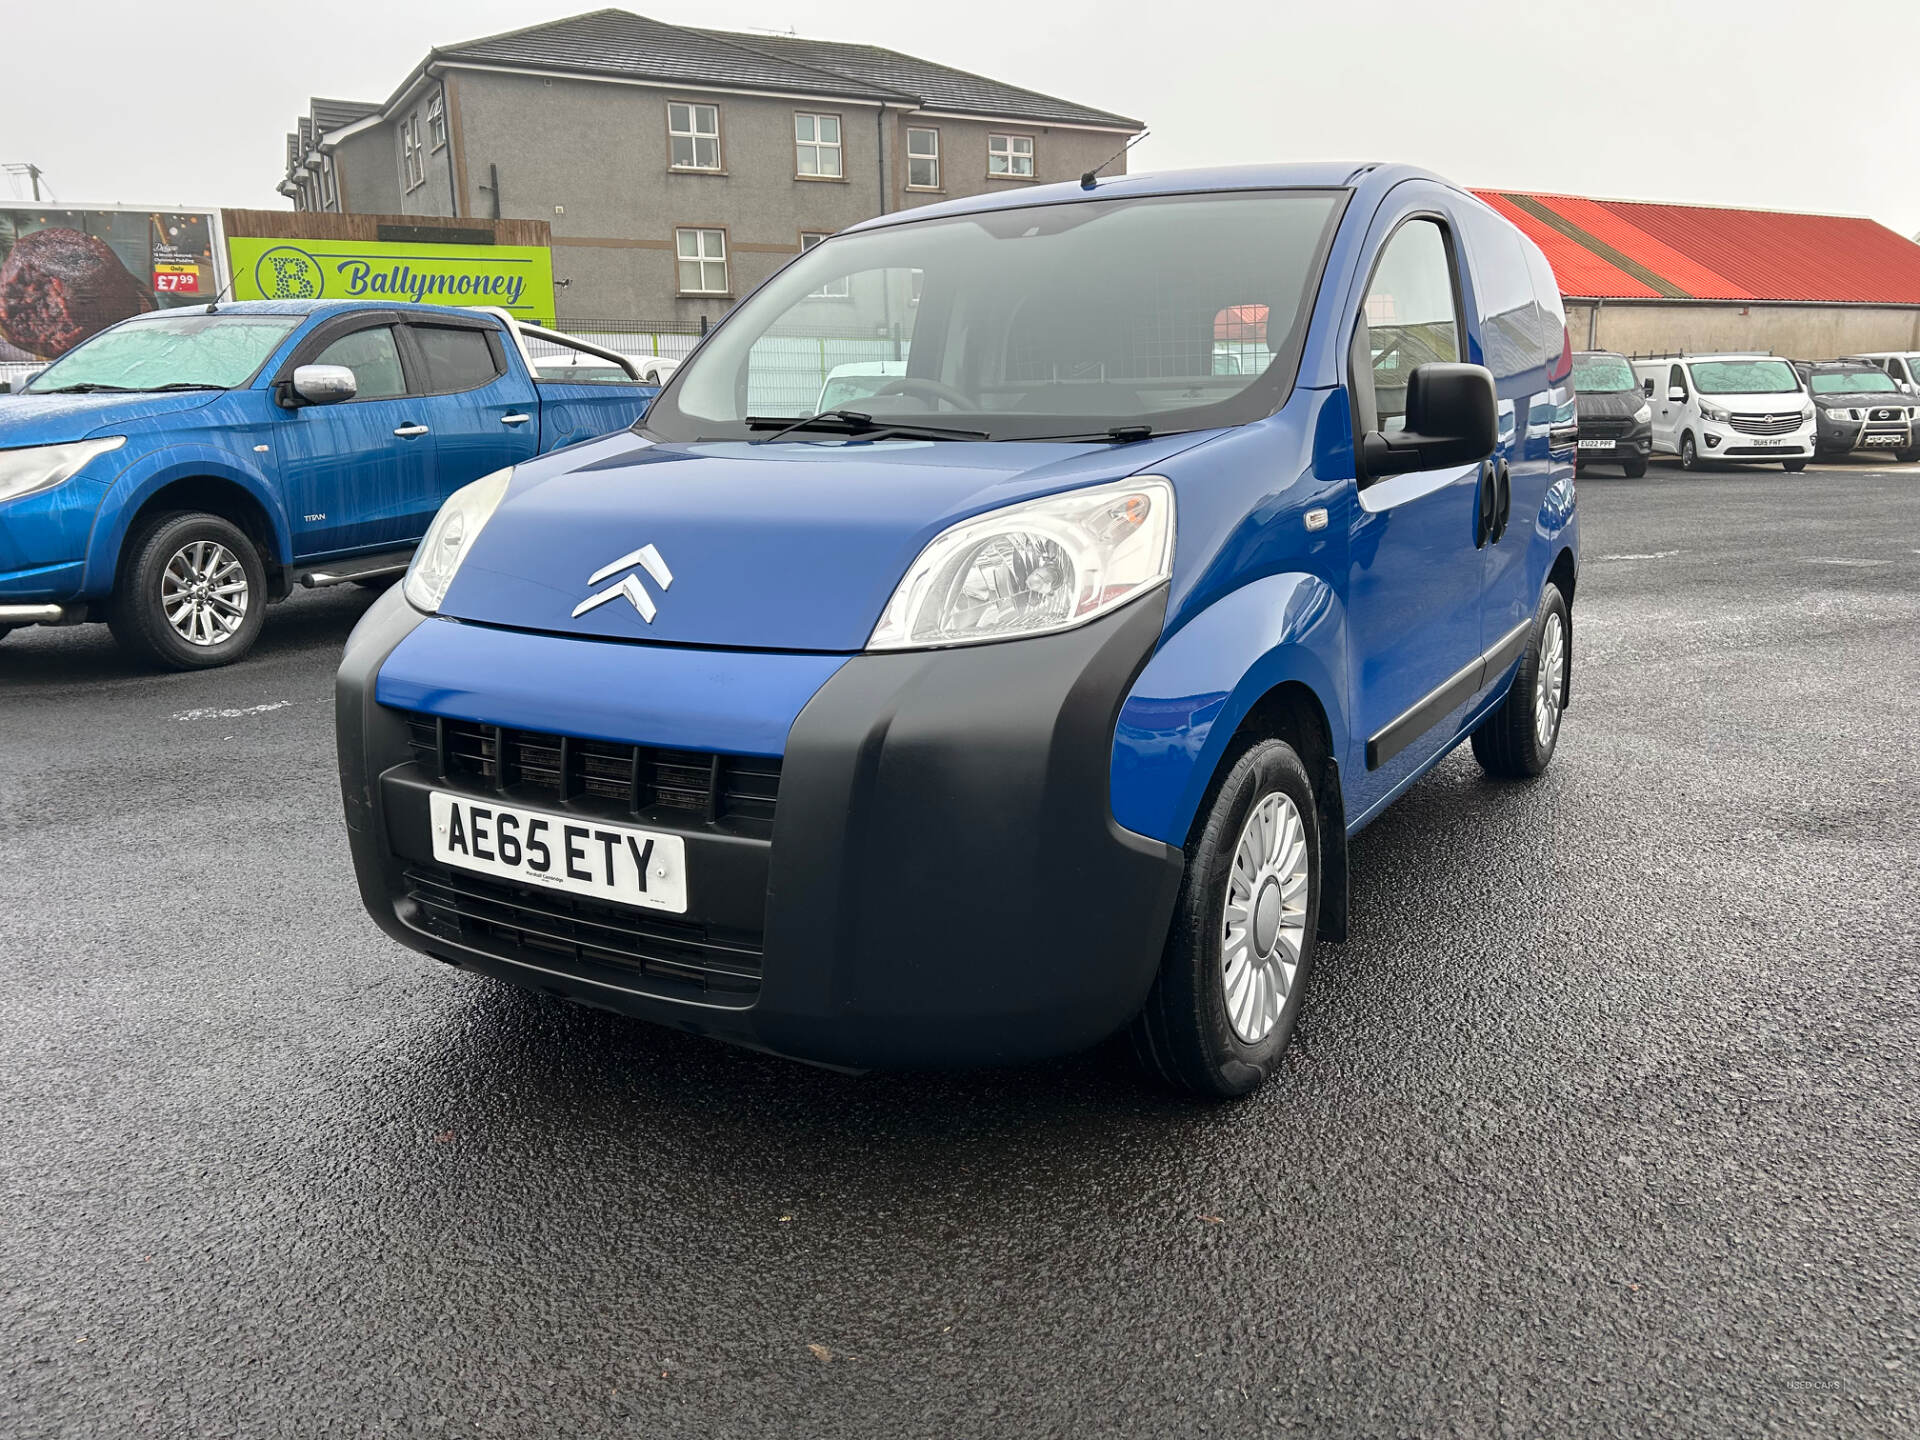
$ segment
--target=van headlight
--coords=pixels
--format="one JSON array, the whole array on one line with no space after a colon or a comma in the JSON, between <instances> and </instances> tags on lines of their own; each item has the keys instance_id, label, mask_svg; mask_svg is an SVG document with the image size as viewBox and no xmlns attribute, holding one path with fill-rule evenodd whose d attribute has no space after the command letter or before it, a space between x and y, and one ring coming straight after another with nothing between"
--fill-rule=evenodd
<instances>
[{"instance_id":1,"label":"van headlight","mask_svg":"<svg viewBox=\"0 0 1920 1440\"><path fill-rule=\"evenodd\" d=\"M1633 420L1636 425L1642 425L1650 423L1652 415L1651 406L1643 404L1633 415Z\"/></svg>"},{"instance_id":2,"label":"van headlight","mask_svg":"<svg viewBox=\"0 0 1920 1440\"><path fill-rule=\"evenodd\" d=\"M1711 423L1726 424L1730 422L1730 413L1724 409L1702 402L1699 406L1699 411L1703 419Z\"/></svg>"},{"instance_id":3,"label":"van headlight","mask_svg":"<svg viewBox=\"0 0 1920 1440\"><path fill-rule=\"evenodd\" d=\"M115 436L63 444L31 446L0 451L0 501L15 499L64 482L95 458L124 446L127 437Z\"/></svg>"},{"instance_id":4,"label":"van headlight","mask_svg":"<svg viewBox=\"0 0 1920 1440\"><path fill-rule=\"evenodd\" d=\"M455 491L443 504L414 555L403 582L403 594L409 602L422 611L436 614L463 560L503 498L513 472L511 467L498 470Z\"/></svg>"},{"instance_id":5,"label":"van headlight","mask_svg":"<svg viewBox=\"0 0 1920 1440\"><path fill-rule=\"evenodd\" d=\"M1169 579L1174 545L1174 496L1171 484L1161 477L1142 477L1014 504L961 522L936 536L911 566L884 609L868 643L868 651L934 648L1051 633L1074 628L1114 609Z\"/></svg>"}]
</instances>

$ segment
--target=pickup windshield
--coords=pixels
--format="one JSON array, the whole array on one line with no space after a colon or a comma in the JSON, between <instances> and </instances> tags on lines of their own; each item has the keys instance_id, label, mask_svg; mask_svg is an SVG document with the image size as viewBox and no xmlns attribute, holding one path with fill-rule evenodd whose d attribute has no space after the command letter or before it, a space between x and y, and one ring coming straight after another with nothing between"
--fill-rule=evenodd
<instances>
[{"instance_id":1,"label":"pickup windshield","mask_svg":"<svg viewBox=\"0 0 1920 1440\"><path fill-rule=\"evenodd\" d=\"M1576 356L1574 362L1574 384L1577 392L1591 394L1628 392L1639 388L1629 364L1624 358L1612 355L1594 355L1585 357Z\"/></svg>"},{"instance_id":2,"label":"pickup windshield","mask_svg":"<svg viewBox=\"0 0 1920 1440\"><path fill-rule=\"evenodd\" d=\"M1743 361L1697 361L1690 365L1696 389L1703 395L1746 394L1781 394L1797 392L1800 388L1797 374L1787 360L1759 359Z\"/></svg>"},{"instance_id":3,"label":"pickup windshield","mask_svg":"<svg viewBox=\"0 0 1920 1440\"><path fill-rule=\"evenodd\" d=\"M1117 427L1165 432L1245 423L1277 410L1291 390L1327 246L1344 204L1344 192L1292 190L1082 200L919 220L845 234L806 250L739 306L681 369L643 422L643 433L663 440L744 439L766 434L765 422L850 404L876 425L971 430L995 440L1104 436ZM857 443L842 426L796 429L788 442Z\"/></svg>"},{"instance_id":4,"label":"pickup windshield","mask_svg":"<svg viewBox=\"0 0 1920 1440\"><path fill-rule=\"evenodd\" d=\"M300 316L244 314L194 314L158 315L118 325L93 337L44 370L27 389L27 393L90 391L151 391L167 388L233 388L248 383L279 344L302 321Z\"/></svg>"},{"instance_id":5,"label":"pickup windshield","mask_svg":"<svg viewBox=\"0 0 1920 1440\"><path fill-rule=\"evenodd\" d=\"M1890 376L1876 368L1866 367L1859 370L1841 371L1814 371L1809 378L1813 394L1878 393L1898 393L1898 387Z\"/></svg>"}]
</instances>

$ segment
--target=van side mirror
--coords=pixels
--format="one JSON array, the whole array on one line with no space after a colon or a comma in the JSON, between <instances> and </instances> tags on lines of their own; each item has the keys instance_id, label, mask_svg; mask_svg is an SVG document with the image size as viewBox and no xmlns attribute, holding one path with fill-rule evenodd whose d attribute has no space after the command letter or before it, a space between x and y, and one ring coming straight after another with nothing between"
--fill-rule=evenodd
<instances>
[{"instance_id":1,"label":"van side mirror","mask_svg":"<svg viewBox=\"0 0 1920 1440\"><path fill-rule=\"evenodd\" d=\"M302 365L295 369L291 378L291 390L301 403L315 405L325 405L350 400L357 394L357 379L350 367L335 365Z\"/></svg>"},{"instance_id":2,"label":"van side mirror","mask_svg":"<svg viewBox=\"0 0 1920 1440\"><path fill-rule=\"evenodd\" d=\"M1685 403L1688 397L1687 392L1683 387L1675 385L1669 387L1667 398L1670 403Z\"/></svg>"},{"instance_id":3,"label":"van side mirror","mask_svg":"<svg viewBox=\"0 0 1920 1440\"><path fill-rule=\"evenodd\" d=\"M1642 388L1643 393L1647 398L1651 398L1654 394L1655 388L1655 382L1651 378L1644 380Z\"/></svg>"},{"instance_id":4,"label":"van side mirror","mask_svg":"<svg viewBox=\"0 0 1920 1440\"><path fill-rule=\"evenodd\" d=\"M1394 433L1370 432L1361 440L1360 457L1365 478L1374 479L1410 471L1476 463L1490 457L1498 443L1497 399L1493 374L1485 366L1435 362L1416 367L1407 378L1405 429Z\"/></svg>"}]
</instances>

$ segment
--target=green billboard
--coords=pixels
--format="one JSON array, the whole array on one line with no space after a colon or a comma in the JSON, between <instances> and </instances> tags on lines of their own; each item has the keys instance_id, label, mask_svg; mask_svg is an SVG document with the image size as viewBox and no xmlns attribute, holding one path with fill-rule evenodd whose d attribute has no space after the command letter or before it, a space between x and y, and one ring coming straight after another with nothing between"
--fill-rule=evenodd
<instances>
[{"instance_id":1,"label":"green billboard","mask_svg":"<svg viewBox=\"0 0 1920 1440\"><path fill-rule=\"evenodd\" d=\"M228 244L234 299L358 299L501 308L530 323L551 325L555 316L551 254L545 247L419 244L272 238L229 238Z\"/></svg>"}]
</instances>

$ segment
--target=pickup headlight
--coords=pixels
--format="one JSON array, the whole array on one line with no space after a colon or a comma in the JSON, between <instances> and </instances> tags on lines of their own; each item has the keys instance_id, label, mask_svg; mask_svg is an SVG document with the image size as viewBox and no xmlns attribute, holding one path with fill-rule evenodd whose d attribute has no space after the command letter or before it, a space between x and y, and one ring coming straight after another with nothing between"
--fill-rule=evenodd
<instances>
[{"instance_id":1,"label":"pickup headlight","mask_svg":"<svg viewBox=\"0 0 1920 1440\"><path fill-rule=\"evenodd\" d=\"M1731 417L1729 412L1706 403L1702 402L1699 407L1702 418L1713 423L1724 424L1729 423Z\"/></svg>"},{"instance_id":2,"label":"pickup headlight","mask_svg":"<svg viewBox=\"0 0 1920 1440\"><path fill-rule=\"evenodd\" d=\"M1828 420L1838 422L1843 422L1850 419L1849 413L1846 409L1826 408L1823 413Z\"/></svg>"},{"instance_id":3,"label":"pickup headlight","mask_svg":"<svg viewBox=\"0 0 1920 1440\"><path fill-rule=\"evenodd\" d=\"M48 488L67 480L97 456L116 450L126 444L126 436L114 436L65 444L36 446L0 451L0 501L10 500Z\"/></svg>"},{"instance_id":4,"label":"pickup headlight","mask_svg":"<svg viewBox=\"0 0 1920 1440\"><path fill-rule=\"evenodd\" d=\"M1174 495L1170 482L1149 476L1022 502L963 521L936 536L905 574L868 641L868 651L941 647L1052 633L1077 627L1128 602L1170 578L1174 541Z\"/></svg>"},{"instance_id":5,"label":"pickup headlight","mask_svg":"<svg viewBox=\"0 0 1920 1440\"><path fill-rule=\"evenodd\" d=\"M1651 406L1643 404L1633 415L1633 420L1636 425L1650 424L1652 415Z\"/></svg>"},{"instance_id":6,"label":"pickup headlight","mask_svg":"<svg viewBox=\"0 0 1920 1440\"><path fill-rule=\"evenodd\" d=\"M511 466L488 475L455 491L443 504L414 555L403 582L403 594L417 609L436 614L464 558L503 498L513 472Z\"/></svg>"}]
</instances>

